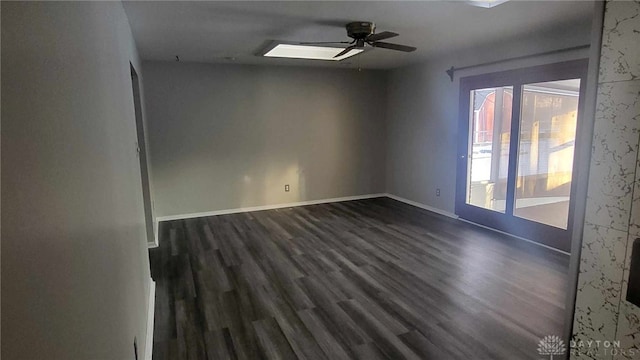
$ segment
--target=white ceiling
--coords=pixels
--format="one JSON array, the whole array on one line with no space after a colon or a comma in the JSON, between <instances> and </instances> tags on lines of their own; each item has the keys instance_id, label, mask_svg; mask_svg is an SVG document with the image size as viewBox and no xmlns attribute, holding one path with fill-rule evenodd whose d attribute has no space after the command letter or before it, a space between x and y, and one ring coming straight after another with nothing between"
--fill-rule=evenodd
<instances>
[{"instance_id":1,"label":"white ceiling","mask_svg":"<svg viewBox=\"0 0 640 360\"><path fill-rule=\"evenodd\" d=\"M490 9L475 7L461 1L258 1L165 2L159 1L123 2L141 57L145 60L174 60L177 54L183 62L229 62L249 64L276 64L342 66L354 63L367 68L393 68L466 47L512 39L523 35L557 29L558 37L563 35L562 27L589 29L593 7L592 1L511 1ZM375 49L340 63L267 58L256 56L270 40L301 41L348 41L344 24L356 20L376 22L378 32L388 30L401 35L387 41L419 47L414 53L405 53L383 49Z\"/></svg>"}]
</instances>

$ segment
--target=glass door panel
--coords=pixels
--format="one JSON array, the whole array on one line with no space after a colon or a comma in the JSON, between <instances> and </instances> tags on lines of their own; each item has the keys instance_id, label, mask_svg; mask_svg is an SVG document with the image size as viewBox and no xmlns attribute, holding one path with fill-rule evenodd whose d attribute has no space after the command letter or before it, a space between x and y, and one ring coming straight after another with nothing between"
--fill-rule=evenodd
<instances>
[{"instance_id":1,"label":"glass door panel","mask_svg":"<svg viewBox=\"0 0 640 360\"><path fill-rule=\"evenodd\" d=\"M580 87L580 79L573 79L529 84L523 85L521 102L516 186L514 208L514 216L567 230L575 143Z\"/></svg>"},{"instance_id":2,"label":"glass door panel","mask_svg":"<svg viewBox=\"0 0 640 360\"><path fill-rule=\"evenodd\" d=\"M504 213L506 206L506 200L511 120L513 97L513 86L476 89L470 91L469 127L471 130L469 134L469 147L470 151L468 164L467 179L466 204Z\"/></svg>"}]
</instances>

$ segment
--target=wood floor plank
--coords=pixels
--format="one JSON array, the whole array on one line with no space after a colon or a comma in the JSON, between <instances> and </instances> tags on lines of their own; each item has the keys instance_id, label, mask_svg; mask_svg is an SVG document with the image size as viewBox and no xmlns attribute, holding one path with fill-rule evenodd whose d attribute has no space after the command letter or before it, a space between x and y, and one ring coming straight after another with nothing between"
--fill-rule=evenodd
<instances>
[{"instance_id":1,"label":"wood floor plank","mask_svg":"<svg viewBox=\"0 0 640 360\"><path fill-rule=\"evenodd\" d=\"M465 354L459 353L455 353L456 349L450 349L445 346L438 346L433 343L418 331L414 330L398 336L401 340L411 348L415 353L420 354L423 358L437 360L446 360L455 358L459 358Z\"/></svg>"},{"instance_id":2,"label":"wood floor plank","mask_svg":"<svg viewBox=\"0 0 640 360\"><path fill-rule=\"evenodd\" d=\"M562 335L568 257L551 251L386 198L371 199L171 221L159 224L159 247L150 250L151 273L156 283L153 360L231 359L448 359L537 359L537 341L545 335Z\"/></svg>"},{"instance_id":3,"label":"wood floor plank","mask_svg":"<svg viewBox=\"0 0 640 360\"><path fill-rule=\"evenodd\" d=\"M202 331L200 328L198 319L196 319L197 314L194 310L195 306L190 298L176 301L176 323L177 331L178 353L178 358L191 360L198 359L205 359L205 355L204 342L202 336Z\"/></svg>"},{"instance_id":4,"label":"wood floor plank","mask_svg":"<svg viewBox=\"0 0 640 360\"><path fill-rule=\"evenodd\" d=\"M207 360L233 360L237 359L228 328L212 331L204 331L204 338L207 355Z\"/></svg>"},{"instance_id":5,"label":"wood floor plank","mask_svg":"<svg viewBox=\"0 0 640 360\"><path fill-rule=\"evenodd\" d=\"M306 310L298 311L299 316L309 330L320 347L330 360L347 360L351 358L343 346L333 335L339 335L327 328L314 309L310 309Z\"/></svg>"},{"instance_id":6,"label":"wood floor plank","mask_svg":"<svg viewBox=\"0 0 640 360\"><path fill-rule=\"evenodd\" d=\"M408 332L409 330L399 321L390 314L380 304L384 305L384 303L379 300L381 296L379 292L375 290L369 292L365 289L360 288L355 282L349 279L341 272L334 272L329 275L336 285L349 295L349 298L356 300L366 308L368 312L372 314L377 320L384 324L384 327L396 335Z\"/></svg>"},{"instance_id":7,"label":"wood floor plank","mask_svg":"<svg viewBox=\"0 0 640 360\"><path fill-rule=\"evenodd\" d=\"M265 319L253 322L260 348L266 359L275 360L298 359L288 342L276 320L272 318Z\"/></svg>"},{"instance_id":8,"label":"wood floor plank","mask_svg":"<svg viewBox=\"0 0 640 360\"><path fill-rule=\"evenodd\" d=\"M360 360L386 360L393 359L388 357L377 347L372 343L367 343L360 345L354 346L354 351L355 355L354 358Z\"/></svg>"},{"instance_id":9,"label":"wood floor plank","mask_svg":"<svg viewBox=\"0 0 640 360\"><path fill-rule=\"evenodd\" d=\"M245 312L237 298L233 296L228 296L223 301L224 313L227 319L227 323L234 351L238 359L243 360L249 360L253 359L264 358L263 354L258 347L257 337L252 324L257 317L248 312ZM226 293L231 294L232 292Z\"/></svg>"},{"instance_id":10,"label":"wood floor plank","mask_svg":"<svg viewBox=\"0 0 640 360\"><path fill-rule=\"evenodd\" d=\"M392 332L381 322L375 317L373 313L364 307L356 300L349 300L338 303L351 318L364 327L368 335L372 337L376 346L385 354L390 358L395 359L420 360L420 357L416 354L407 346Z\"/></svg>"}]
</instances>

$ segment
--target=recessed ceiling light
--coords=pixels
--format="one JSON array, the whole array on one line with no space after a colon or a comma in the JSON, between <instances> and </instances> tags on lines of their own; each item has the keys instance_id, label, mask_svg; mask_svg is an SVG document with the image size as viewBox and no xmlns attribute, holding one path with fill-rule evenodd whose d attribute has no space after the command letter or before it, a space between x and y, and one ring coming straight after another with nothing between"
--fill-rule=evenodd
<instances>
[{"instance_id":1,"label":"recessed ceiling light","mask_svg":"<svg viewBox=\"0 0 640 360\"><path fill-rule=\"evenodd\" d=\"M338 57L334 57L345 49L344 48L334 47L315 46L277 43L277 45L267 50L262 56L269 57L305 59L309 59L331 61L339 61L361 53L364 49L354 49L343 55Z\"/></svg>"},{"instance_id":2,"label":"recessed ceiling light","mask_svg":"<svg viewBox=\"0 0 640 360\"><path fill-rule=\"evenodd\" d=\"M475 6L485 8L492 8L508 1L510 0L467 0L468 3Z\"/></svg>"}]
</instances>

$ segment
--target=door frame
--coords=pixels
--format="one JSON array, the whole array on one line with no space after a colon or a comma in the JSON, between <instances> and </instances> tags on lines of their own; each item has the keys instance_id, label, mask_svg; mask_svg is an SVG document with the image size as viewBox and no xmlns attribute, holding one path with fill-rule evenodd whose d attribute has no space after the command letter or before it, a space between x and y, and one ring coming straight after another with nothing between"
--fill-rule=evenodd
<instances>
[{"instance_id":1,"label":"door frame","mask_svg":"<svg viewBox=\"0 0 640 360\"><path fill-rule=\"evenodd\" d=\"M580 86L576 139L573 164L573 174L577 174L577 162L579 145L578 140L584 124L583 120L588 59L569 61L466 77L460 79L459 117L455 213L461 218L521 237L567 252L571 251L571 237L574 225L575 198L577 181L572 178L568 219L568 225L566 230L538 223L512 215L514 199L520 128L520 106L522 85L541 82L580 78ZM513 99L509 158L508 162L509 166L507 182L506 211L502 213L467 204L466 200L470 126L469 113L470 91L475 89L513 85Z\"/></svg>"},{"instance_id":2,"label":"door frame","mask_svg":"<svg viewBox=\"0 0 640 360\"><path fill-rule=\"evenodd\" d=\"M136 130L136 148L139 161L143 202L146 235L148 244L155 244L155 231L153 215L153 205L151 197L151 188L149 176L149 171L145 131L145 127L142 108L142 101L139 77L134 65L129 62L132 85L132 90L134 109L134 115Z\"/></svg>"}]
</instances>

